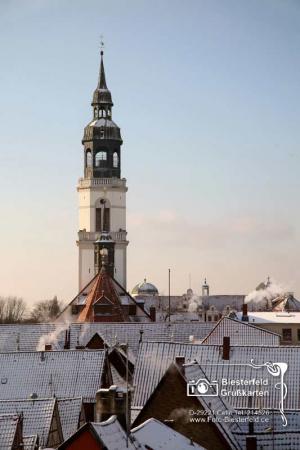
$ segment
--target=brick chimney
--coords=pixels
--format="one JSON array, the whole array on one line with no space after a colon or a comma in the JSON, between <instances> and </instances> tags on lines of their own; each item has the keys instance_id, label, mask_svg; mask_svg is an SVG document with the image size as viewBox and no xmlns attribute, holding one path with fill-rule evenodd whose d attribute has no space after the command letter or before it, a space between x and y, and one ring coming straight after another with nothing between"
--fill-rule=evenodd
<instances>
[{"instance_id":1,"label":"brick chimney","mask_svg":"<svg viewBox=\"0 0 300 450\"><path fill-rule=\"evenodd\" d=\"M247 303L244 303L242 306L242 321L246 321L247 322L249 321L248 312L248 307Z\"/></svg>"},{"instance_id":2,"label":"brick chimney","mask_svg":"<svg viewBox=\"0 0 300 450\"><path fill-rule=\"evenodd\" d=\"M156 322L156 308L153 306L151 306L150 309L150 317L152 322Z\"/></svg>"},{"instance_id":3,"label":"brick chimney","mask_svg":"<svg viewBox=\"0 0 300 450\"><path fill-rule=\"evenodd\" d=\"M97 391L96 396L96 422L106 421L112 415L116 415L122 427L126 430L126 400L127 392L125 388L120 388L113 384L110 388L106 389L103 388ZM128 422L130 425L131 394L129 390L128 401Z\"/></svg>"},{"instance_id":4,"label":"brick chimney","mask_svg":"<svg viewBox=\"0 0 300 450\"><path fill-rule=\"evenodd\" d=\"M230 358L230 337L226 336L224 336L223 339L223 343L222 356L223 360L229 360Z\"/></svg>"}]
</instances>

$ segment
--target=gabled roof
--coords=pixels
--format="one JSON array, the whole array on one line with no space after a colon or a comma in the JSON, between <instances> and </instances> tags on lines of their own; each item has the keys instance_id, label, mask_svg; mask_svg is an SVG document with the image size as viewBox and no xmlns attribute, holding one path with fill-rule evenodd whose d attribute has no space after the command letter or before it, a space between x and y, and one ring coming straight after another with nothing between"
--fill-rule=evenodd
<instances>
[{"instance_id":1,"label":"gabled roof","mask_svg":"<svg viewBox=\"0 0 300 450\"><path fill-rule=\"evenodd\" d=\"M107 421L95 423L93 422L89 422L85 424L60 446L59 445L58 450L63 450L68 447L71 443L75 442L81 435L87 432L90 433L99 444L99 448L103 448L103 446L108 450L119 450L123 449L134 450L138 449L141 450L147 450L142 446L138 444L140 443L135 443L131 436L128 440L128 447L126 444L126 434L118 421L116 416L111 416Z\"/></svg>"},{"instance_id":2,"label":"gabled roof","mask_svg":"<svg viewBox=\"0 0 300 450\"><path fill-rule=\"evenodd\" d=\"M113 284L112 280L110 276L103 266L96 277L91 290L87 296L85 305L83 309L80 313L77 320L79 322L85 322L89 321L93 319L93 306L100 300L104 298L110 301L113 306L112 313L112 321L121 322L128 320L128 316L127 316L122 308L119 297Z\"/></svg>"},{"instance_id":3,"label":"gabled roof","mask_svg":"<svg viewBox=\"0 0 300 450\"><path fill-rule=\"evenodd\" d=\"M37 394L38 398L47 398L55 396L59 398L64 398L83 397L83 402L94 402L96 392L101 386L101 382L104 368L105 356L105 352L100 350L96 351L74 351L70 350L69 351L37 352L0 353L1 380L0 378L0 400L29 398L33 393Z\"/></svg>"},{"instance_id":4,"label":"gabled roof","mask_svg":"<svg viewBox=\"0 0 300 450\"><path fill-rule=\"evenodd\" d=\"M222 317L217 323L213 329L202 342L204 344L213 344L222 345L224 336L230 337L230 345L268 345L273 346L280 345L280 335L263 329L244 322L227 317Z\"/></svg>"},{"instance_id":5,"label":"gabled roof","mask_svg":"<svg viewBox=\"0 0 300 450\"><path fill-rule=\"evenodd\" d=\"M11 450L15 441L19 424L20 419L18 415L12 414L2 414L0 417L0 446L1 450Z\"/></svg>"},{"instance_id":6,"label":"gabled roof","mask_svg":"<svg viewBox=\"0 0 300 450\"><path fill-rule=\"evenodd\" d=\"M111 416L107 421L103 422L95 423L95 422L91 424L96 433L107 448L108 450L112 450L125 449L134 450L138 448L142 450L143 448L142 446L138 447L135 445L131 438L128 439L128 448L126 445L126 434L124 430L118 421L116 416Z\"/></svg>"},{"instance_id":7,"label":"gabled roof","mask_svg":"<svg viewBox=\"0 0 300 450\"><path fill-rule=\"evenodd\" d=\"M47 446L48 439L56 401L55 397L50 399L20 400L12 400L0 401L0 415L5 414L13 414L22 416L23 420L23 433L26 437L34 434L39 435L40 445Z\"/></svg>"},{"instance_id":8,"label":"gabled roof","mask_svg":"<svg viewBox=\"0 0 300 450\"><path fill-rule=\"evenodd\" d=\"M278 380L269 374L266 367L262 373L249 365L251 361L257 364L284 362L288 365L288 369L283 378L288 388L284 404L285 410L295 410L300 409L300 391L299 374L300 346L245 346L230 346L230 360L225 362L222 358L222 346L217 345L165 343L159 342L145 342L141 344L135 368L133 385L135 389L132 406L136 408L142 408L171 363L175 360L176 356L183 356L187 362L197 360L207 375L208 379L217 380L230 375L232 379L250 379L256 377L258 373L268 378L270 395L257 400L257 404L252 407L278 408L278 390L274 387ZM230 405L236 408L248 407L248 397L236 397L229 398Z\"/></svg>"},{"instance_id":9,"label":"gabled roof","mask_svg":"<svg viewBox=\"0 0 300 450\"><path fill-rule=\"evenodd\" d=\"M233 431L242 431L237 423L222 423L222 421L214 420L215 414L217 411L221 415L222 411L227 414L230 408L214 391L214 395L208 397L194 396L199 402L201 406L198 408L205 410L208 414L206 415L212 418L212 422L224 439L230 449L235 450L241 450L241 448L233 435ZM176 363L171 363L165 372L155 389L150 396L144 406L142 411L135 408L133 408L132 412L134 416L133 422L136 423L136 419L139 413L143 414L145 410L147 418L147 407L152 411L157 407L159 408L161 399L154 404L156 395L164 389L168 389L165 395L170 393L168 390L171 385L173 390L175 385L178 390L180 385L175 384L174 376L176 376L178 381L184 385L185 393L187 390L187 385L190 379L191 378L186 377L185 371L178 367ZM184 411L182 418L186 414L189 408L195 410L189 403L183 405L181 400L177 408L173 401L172 405L175 421L177 420L176 411L180 410ZM205 372L200 373L200 370L197 378L206 378ZM146 415L143 415L143 419L137 419L137 422L144 419ZM192 398L187 396L187 403ZM173 417L170 414L169 417ZM146 444L143 440L142 442Z\"/></svg>"},{"instance_id":10,"label":"gabled roof","mask_svg":"<svg viewBox=\"0 0 300 450\"><path fill-rule=\"evenodd\" d=\"M172 429L155 418L151 418L135 428L132 429L131 432L137 440L140 443L153 449L176 450L205 450L204 447L200 446L176 431Z\"/></svg>"},{"instance_id":11,"label":"gabled roof","mask_svg":"<svg viewBox=\"0 0 300 450\"><path fill-rule=\"evenodd\" d=\"M135 323L99 323L71 324L70 331L70 347L74 348L78 345L86 346L93 336L97 333L109 347L117 343L121 344L128 343L130 352L136 356L138 352L139 342L149 341L176 342L189 343L192 336L195 340L202 341L212 329L214 325L212 323L202 322L172 323L165 322Z\"/></svg>"},{"instance_id":12,"label":"gabled roof","mask_svg":"<svg viewBox=\"0 0 300 450\"><path fill-rule=\"evenodd\" d=\"M69 437L77 431L81 424L80 423L81 416L83 412L82 400L81 396L76 398L67 398L58 400L58 407L59 413L62 429L64 440L68 439Z\"/></svg>"},{"instance_id":13,"label":"gabled roof","mask_svg":"<svg viewBox=\"0 0 300 450\"><path fill-rule=\"evenodd\" d=\"M105 318L105 321L114 322L144 321L147 322L151 321L150 315L141 306L108 272L107 272L103 266L100 271L78 294L64 309L61 313L58 319L64 319L69 320L71 313L74 314L70 309L74 306L78 306L80 308L80 312L77 318L77 322L94 322L94 305L102 302L100 301L106 299L105 304L109 300L113 306L113 311L111 316ZM126 308L121 307L124 305L136 305L137 315L135 316L128 315ZM74 321L76 320L76 316L74 315Z\"/></svg>"}]
</instances>

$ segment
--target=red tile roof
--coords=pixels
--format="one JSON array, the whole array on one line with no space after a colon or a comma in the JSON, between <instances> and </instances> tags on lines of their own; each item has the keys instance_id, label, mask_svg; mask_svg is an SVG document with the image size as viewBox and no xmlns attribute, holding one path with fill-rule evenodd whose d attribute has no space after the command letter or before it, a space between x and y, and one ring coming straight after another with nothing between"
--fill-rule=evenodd
<instances>
[{"instance_id":1,"label":"red tile roof","mask_svg":"<svg viewBox=\"0 0 300 450\"><path fill-rule=\"evenodd\" d=\"M87 296L84 308L80 313L76 322L94 322L94 305L104 305L111 304L111 314L106 315L101 318L101 321L110 322L121 322L129 320L128 316L122 307L120 298L114 286L113 280L107 272L103 266L94 280L91 290Z\"/></svg>"}]
</instances>

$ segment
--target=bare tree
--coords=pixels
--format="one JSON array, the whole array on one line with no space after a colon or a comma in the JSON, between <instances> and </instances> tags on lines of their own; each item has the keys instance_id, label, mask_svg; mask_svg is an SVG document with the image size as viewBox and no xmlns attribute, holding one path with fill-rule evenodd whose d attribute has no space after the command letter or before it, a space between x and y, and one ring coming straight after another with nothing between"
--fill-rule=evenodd
<instances>
[{"instance_id":1,"label":"bare tree","mask_svg":"<svg viewBox=\"0 0 300 450\"><path fill-rule=\"evenodd\" d=\"M61 305L56 296L54 298L50 300L46 300L38 302L31 312L30 319L33 322L48 322L55 319L57 317L61 310Z\"/></svg>"},{"instance_id":2,"label":"bare tree","mask_svg":"<svg viewBox=\"0 0 300 450\"><path fill-rule=\"evenodd\" d=\"M26 309L26 305L23 299L12 296L8 297L0 297L0 323L18 323L23 321Z\"/></svg>"}]
</instances>

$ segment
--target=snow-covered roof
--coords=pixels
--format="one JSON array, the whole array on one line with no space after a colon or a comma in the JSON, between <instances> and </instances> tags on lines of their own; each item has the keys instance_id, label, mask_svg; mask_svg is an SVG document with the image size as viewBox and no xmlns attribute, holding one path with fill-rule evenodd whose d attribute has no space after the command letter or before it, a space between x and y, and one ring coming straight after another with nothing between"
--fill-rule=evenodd
<instances>
[{"instance_id":1,"label":"snow-covered roof","mask_svg":"<svg viewBox=\"0 0 300 450\"><path fill-rule=\"evenodd\" d=\"M58 407L60 419L64 440L68 439L70 436L76 432L80 425L80 421L82 409L82 400L81 396L76 398L72 398L60 399L58 401Z\"/></svg>"},{"instance_id":2,"label":"snow-covered roof","mask_svg":"<svg viewBox=\"0 0 300 450\"><path fill-rule=\"evenodd\" d=\"M183 342L188 343L191 335L197 340L202 340L212 330L213 326L211 323L202 323L200 322L176 324L178 323L163 323L156 322L152 323L98 323L72 324L70 330L70 344L71 348L75 348L77 344L85 346L97 332L107 344L111 346L117 343L124 343L128 342L129 348L135 356L138 352L140 337L144 341L154 340ZM140 331L143 331L142 336Z\"/></svg>"},{"instance_id":3,"label":"snow-covered roof","mask_svg":"<svg viewBox=\"0 0 300 450\"><path fill-rule=\"evenodd\" d=\"M154 418L151 418L146 421L137 427L131 430L131 432L137 440L138 442L153 449L158 450L162 449L165 450L205 450L204 447L200 446L176 431Z\"/></svg>"},{"instance_id":4,"label":"snow-covered roof","mask_svg":"<svg viewBox=\"0 0 300 450\"><path fill-rule=\"evenodd\" d=\"M15 414L23 417L23 435L28 436L36 434L39 436L40 445L45 446L47 445L56 399L53 398L49 399L23 400L16 400L0 401L0 415L5 414Z\"/></svg>"},{"instance_id":5,"label":"snow-covered roof","mask_svg":"<svg viewBox=\"0 0 300 450\"><path fill-rule=\"evenodd\" d=\"M261 323L278 323L291 324L293 323L300 324L300 312L259 312L254 312L250 311L252 312L248 312L249 322L250 324ZM242 314L243 313L240 312L236 313L238 320L242 320Z\"/></svg>"},{"instance_id":6,"label":"snow-covered roof","mask_svg":"<svg viewBox=\"0 0 300 450\"><path fill-rule=\"evenodd\" d=\"M63 349L65 338L65 331L66 327L60 324L48 323L43 324L0 324L0 352L27 351L35 351L37 348L42 336L50 335L57 330L55 334L55 339L52 340L53 347Z\"/></svg>"},{"instance_id":7,"label":"snow-covered roof","mask_svg":"<svg viewBox=\"0 0 300 450\"><path fill-rule=\"evenodd\" d=\"M19 417L18 415L10 414L3 414L5 415L0 415L0 449L3 450L11 450L14 442L17 431L17 429L19 421Z\"/></svg>"},{"instance_id":8,"label":"snow-covered roof","mask_svg":"<svg viewBox=\"0 0 300 450\"><path fill-rule=\"evenodd\" d=\"M183 356L188 361L197 360L209 379L214 380L229 377L233 379L250 379L256 377L258 373L268 377L270 396L256 397L257 404L252 407L278 408L280 397L280 389L275 388L278 378L271 376L265 366L264 372L259 372L249 364L252 360L256 364L283 362L287 363L288 369L284 377L288 389L284 404L285 410L295 410L300 409L300 379L299 375L300 347L278 346L230 346L230 361L222 360L222 346L216 345L204 345L152 342L144 342L140 348L135 368L133 385L135 389L132 406L136 408L143 406L158 384L167 369L177 356ZM236 408L248 407L248 397L236 397L228 399L231 405Z\"/></svg>"},{"instance_id":9,"label":"snow-covered roof","mask_svg":"<svg viewBox=\"0 0 300 450\"><path fill-rule=\"evenodd\" d=\"M37 447L38 437L37 435L34 435L30 436L23 436L23 442L24 450L36 450Z\"/></svg>"},{"instance_id":10,"label":"snow-covered roof","mask_svg":"<svg viewBox=\"0 0 300 450\"><path fill-rule=\"evenodd\" d=\"M207 296L201 296L203 307L204 305L207 309L211 306L215 306L218 310L218 311L222 310L227 306L231 306L233 309L240 310L244 301L245 295L211 295Z\"/></svg>"},{"instance_id":11,"label":"snow-covered roof","mask_svg":"<svg viewBox=\"0 0 300 450\"><path fill-rule=\"evenodd\" d=\"M78 351L69 350L65 351L37 352L0 353L0 400L13 399L25 399L30 397L33 393L37 394L38 398L48 398L54 395L59 398L65 398L82 397L84 402L94 402L96 392L101 386L101 382L104 366L105 356L104 351Z\"/></svg>"},{"instance_id":12,"label":"snow-covered roof","mask_svg":"<svg viewBox=\"0 0 300 450\"><path fill-rule=\"evenodd\" d=\"M128 446L126 446L126 434L117 419L117 416L111 416L107 421L103 422L95 423L91 423L92 426L96 433L104 444L108 450L119 450L124 449L135 450L138 448L143 450L143 446L137 447L131 438L128 441Z\"/></svg>"},{"instance_id":13,"label":"snow-covered roof","mask_svg":"<svg viewBox=\"0 0 300 450\"><path fill-rule=\"evenodd\" d=\"M215 326L205 339L201 342L207 344L215 344L222 345L224 336L230 337L230 345L268 345L273 346L280 345L280 335L277 334L252 325L247 322L243 322L226 317L223 317Z\"/></svg>"}]
</instances>

